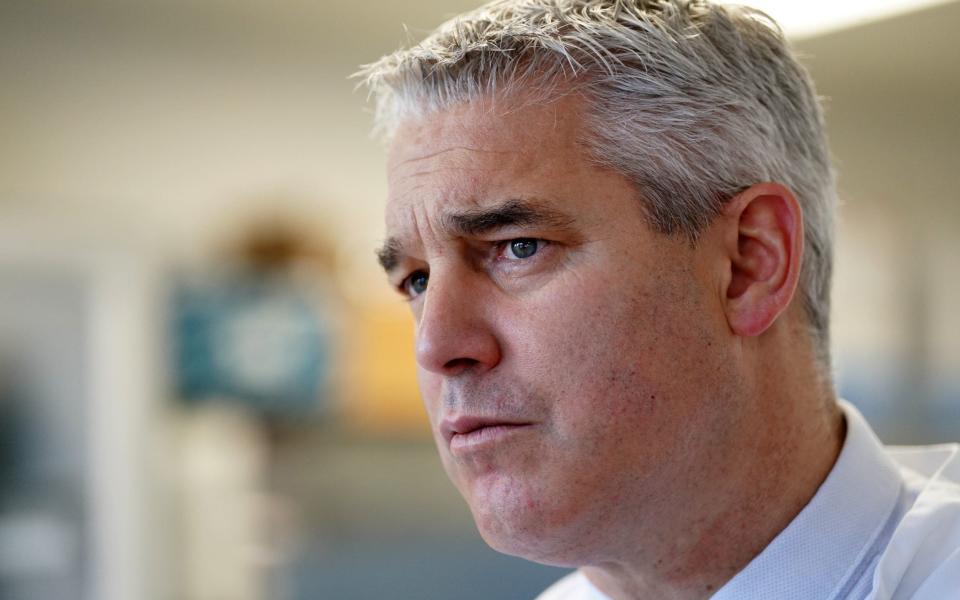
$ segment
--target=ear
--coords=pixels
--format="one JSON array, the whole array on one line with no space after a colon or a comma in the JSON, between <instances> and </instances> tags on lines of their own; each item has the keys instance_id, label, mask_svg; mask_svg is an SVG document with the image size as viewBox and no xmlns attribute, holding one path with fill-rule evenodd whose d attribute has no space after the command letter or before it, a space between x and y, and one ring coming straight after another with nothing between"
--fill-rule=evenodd
<instances>
[{"instance_id":1,"label":"ear","mask_svg":"<svg viewBox=\"0 0 960 600\"><path fill-rule=\"evenodd\" d=\"M798 285L803 247L803 221L801 209L793 193L786 187L777 183L763 183L752 186L729 201L723 210L727 229L724 235L724 245L729 259L730 269L726 292L726 315L731 331L742 337L758 336L768 329L791 302Z\"/></svg>"}]
</instances>

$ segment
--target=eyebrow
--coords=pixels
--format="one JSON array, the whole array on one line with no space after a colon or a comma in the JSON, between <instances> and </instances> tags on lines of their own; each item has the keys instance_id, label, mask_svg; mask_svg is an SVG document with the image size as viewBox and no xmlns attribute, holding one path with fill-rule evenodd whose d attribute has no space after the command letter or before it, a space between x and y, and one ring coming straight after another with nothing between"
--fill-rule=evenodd
<instances>
[{"instance_id":1,"label":"eyebrow","mask_svg":"<svg viewBox=\"0 0 960 600\"><path fill-rule=\"evenodd\" d=\"M557 228L569 228L572 220L568 215L554 208L545 205L543 201L533 199L527 200L511 199L493 207L474 209L444 214L441 219L444 228L454 234L464 237L473 237L507 227L536 225ZM397 267L403 252L403 245L397 237L390 237L376 253L379 264L388 274Z\"/></svg>"},{"instance_id":2,"label":"eyebrow","mask_svg":"<svg viewBox=\"0 0 960 600\"><path fill-rule=\"evenodd\" d=\"M388 273L392 272L398 265L402 251L401 244L397 238L388 238L386 242L376 251L378 262L384 270Z\"/></svg>"}]
</instances>

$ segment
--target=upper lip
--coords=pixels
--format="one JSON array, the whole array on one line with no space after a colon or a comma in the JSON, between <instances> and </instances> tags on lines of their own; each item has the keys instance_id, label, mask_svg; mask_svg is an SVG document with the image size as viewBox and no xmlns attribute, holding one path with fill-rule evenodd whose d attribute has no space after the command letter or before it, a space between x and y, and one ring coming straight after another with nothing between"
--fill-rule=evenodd
<instances>
[{"instance_id":1,"label":"upper lip","mask_svg":"<svg viewBox=\"0 0 960 600\"><path fill-rule=\"evenodd\" d=\"M465 415L454 418L448 418L443 420L440 427L441 433L448 445L455 434L466 434L481 428L495 426L527 425L531 422L493 417L489 417L467 416Z\"/></svg>"}]
</instances>

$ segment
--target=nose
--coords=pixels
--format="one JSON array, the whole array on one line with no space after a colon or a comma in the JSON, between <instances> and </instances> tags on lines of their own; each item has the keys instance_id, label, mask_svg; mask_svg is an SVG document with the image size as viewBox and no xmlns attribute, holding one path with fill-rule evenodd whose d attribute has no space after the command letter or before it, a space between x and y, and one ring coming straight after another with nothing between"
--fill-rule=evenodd
<instances>
[{"instance_id":1,"label":"nose","mask_svg":"<svg viewBox=\"0 0 960 600\"><path fill-rule=\"evenodd\" d=\"M482 283L476 280L480 275L473 273L444 273L436 269L431 273L417 325L416 342L416 359L421 368L440 375L451 376L459 374L467 370L484 371L494 368L501 360L501 346L487 318L493 308L488 302L494 299L485 299Z\"/></svg>"}]
</instances>

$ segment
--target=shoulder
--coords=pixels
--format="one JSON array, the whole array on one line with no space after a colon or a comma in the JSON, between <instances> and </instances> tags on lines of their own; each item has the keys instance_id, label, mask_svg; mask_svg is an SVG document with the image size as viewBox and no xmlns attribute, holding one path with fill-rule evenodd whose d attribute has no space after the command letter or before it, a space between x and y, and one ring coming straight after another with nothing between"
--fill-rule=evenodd
<instances>
[{"instance_id":1,"label":"shoulder","mask_svg":"<svg viewBox=\"0 0 960 600\"><path fill-rule=\"evenodd\" d=\"M922 600L945 598L960 589L960 482L960 447L953 445L933 448L926 452L914 450L908 458L896 451L891 453L904 469L905 492L912 497L913 501L895 529L888 545L880 558L874 577L875 598L907 598Z\"/></svg>"},{"instance_id":2,"label":"shoulder","mask_svg":"<svg viewBox=\"0 0 960 600\"><path fill-rule=\"evenodd\" d=\"M535 600L607 600L605 596L598 591L580 571L574 571L556 582L539 595Z\"/></svg>"}]
</instances>

